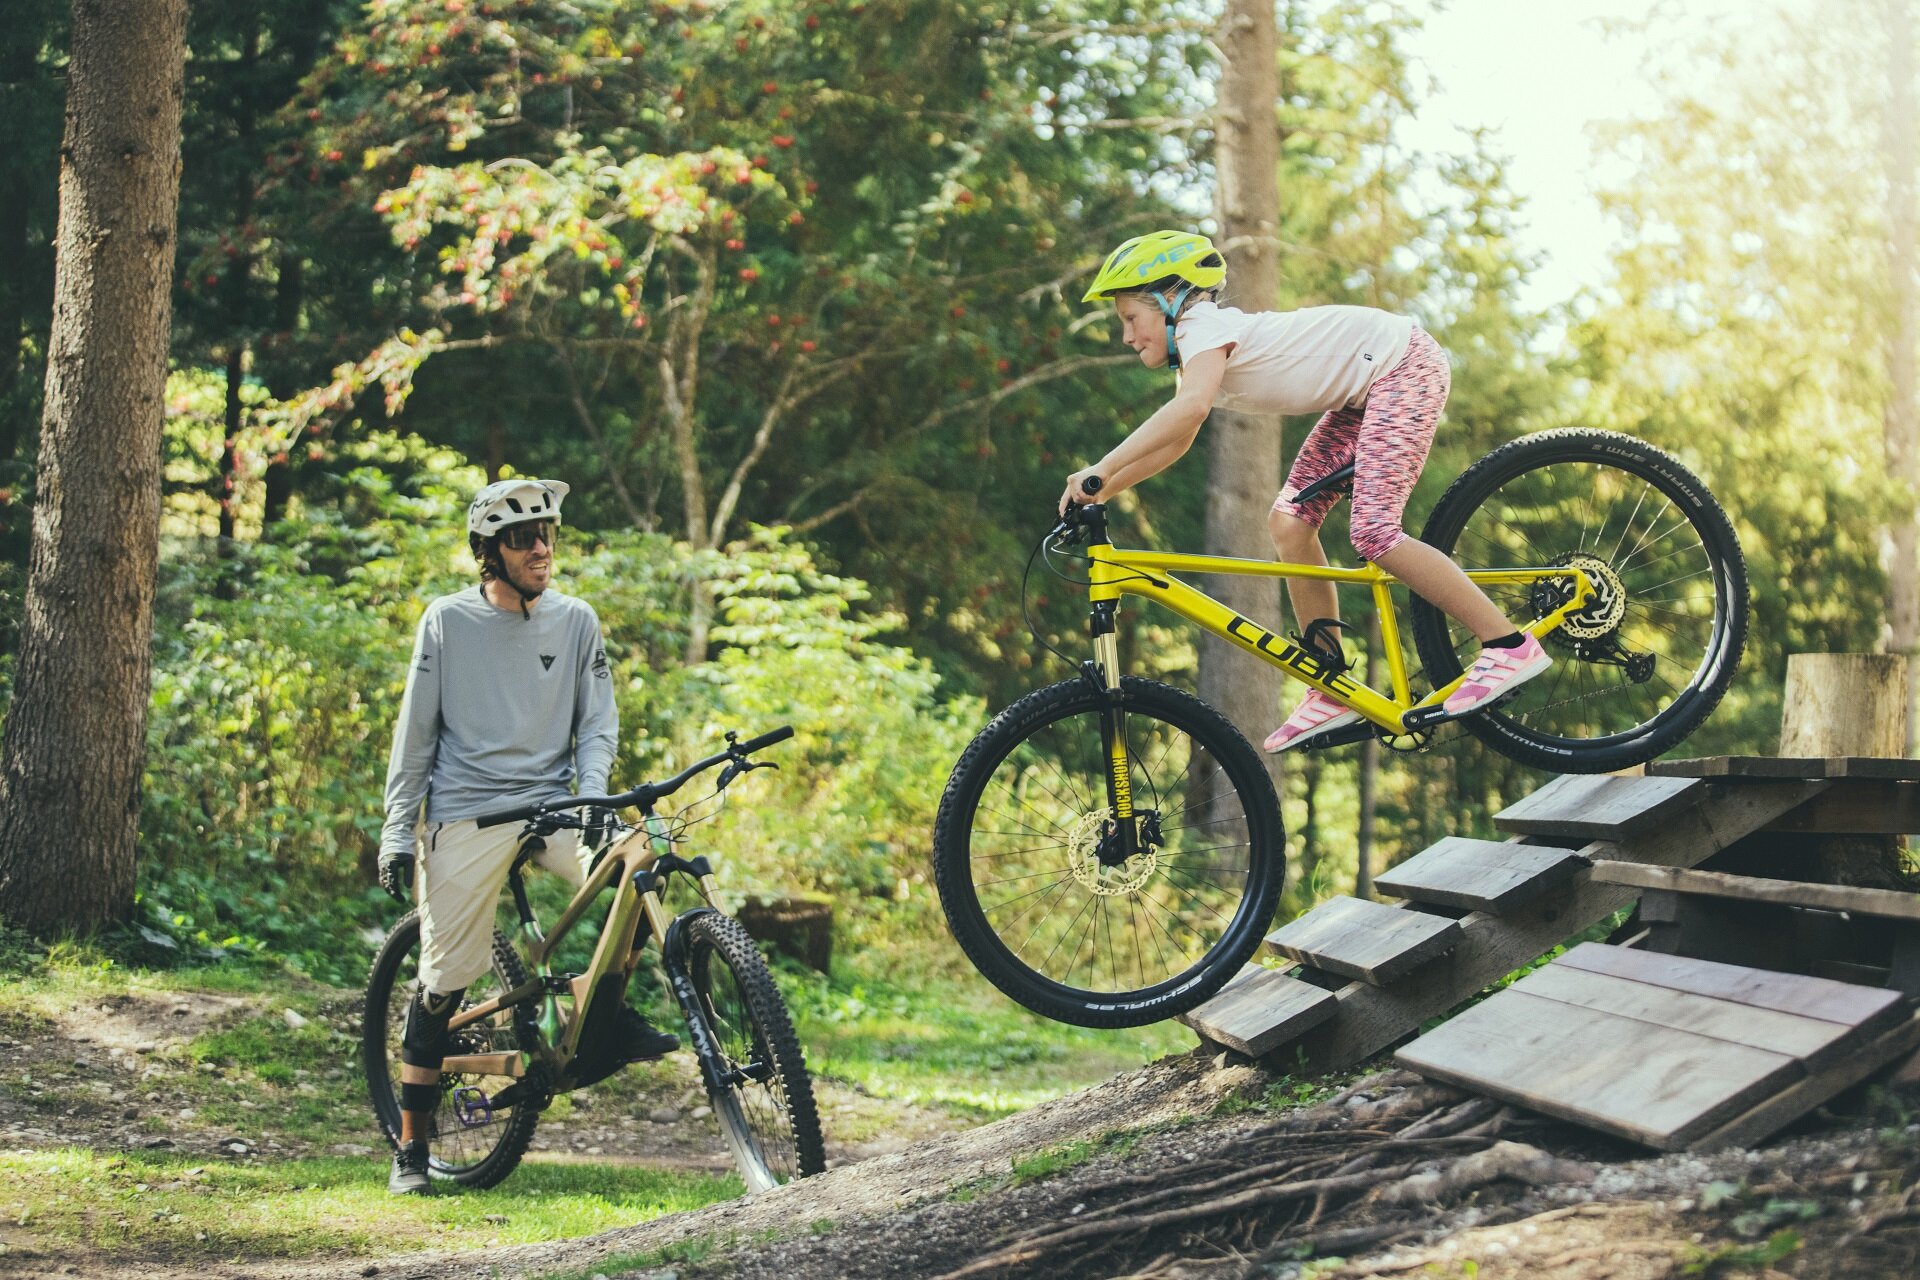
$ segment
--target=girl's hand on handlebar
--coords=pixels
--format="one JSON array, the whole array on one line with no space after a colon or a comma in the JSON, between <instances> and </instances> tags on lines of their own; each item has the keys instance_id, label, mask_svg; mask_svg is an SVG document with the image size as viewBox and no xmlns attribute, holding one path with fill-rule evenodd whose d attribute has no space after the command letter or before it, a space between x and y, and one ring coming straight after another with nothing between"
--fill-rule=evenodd
<instances>
[{"instance_id":1,"label":"girl's hand on handlebar","mask_svg":"<svg viewBox=\"0 0 1920 1280\"><path fill-rule=\"evenodd\" d=\"M1094 496L1102 486L1101 478L1093 468L1086 468L1071 474L1067 480L1067 486L1059 501L1058 514L1064 518L1070 505L1080 505L1094 501Z\"/></svg>"}]
</instances>

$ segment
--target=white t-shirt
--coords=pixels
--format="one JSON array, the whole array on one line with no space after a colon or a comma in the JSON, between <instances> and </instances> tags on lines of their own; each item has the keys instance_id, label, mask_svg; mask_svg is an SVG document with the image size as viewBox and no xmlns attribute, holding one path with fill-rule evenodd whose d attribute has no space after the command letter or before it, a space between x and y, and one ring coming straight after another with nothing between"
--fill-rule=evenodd
<instances>
[{"instance_id":1,"label":"white t-shirt","mask_svg":"<svg viewBox=\"0 0 1920 1280\"><path fill-rule=\"evenodd\" d=\"M1367 307L1344 305L1310 307L1288 312L1247 312L1202 301L1189 308L1176 325L1175 339L1183 364L1205 351L1233 344L1215 405L1238 412L1272 414L1307 414L1363 405L1373 381L1404 358L1414 325L1410 318Z\"/></svg>"}]
</instances>

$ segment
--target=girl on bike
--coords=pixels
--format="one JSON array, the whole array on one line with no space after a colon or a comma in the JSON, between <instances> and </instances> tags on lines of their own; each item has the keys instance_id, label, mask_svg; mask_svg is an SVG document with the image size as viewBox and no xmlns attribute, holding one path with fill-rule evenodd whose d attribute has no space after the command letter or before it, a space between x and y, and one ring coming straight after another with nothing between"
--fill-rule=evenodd
<instances>
[{"instance_id":1,"label":"girl on bike","mask_svg":"<svg viewBox=\"0 0 1920 1280\"><path fill-rule=\"evenodd\" d=\"M1226 273L1224 260L1206 237L1168 229L1129 239L1108 255L1082 301L1112 300L1122 325L1122 340L1148 368L1173 367L1179 376L1174 397L1099 461L1069 476L1059 509L1093 500L1083 482L1097 475L1103 500L1163 470L1187 452L1214 405L1245 413L1323 415L1303 443L1269 516L1268 529L1281 562L1326 565L1318 528L1340 495L1326 491L1301 504L1294 497L1315 481L1353 461L1351 539L1354 549L1471 630L1482 643L1481 653L1444 707L1450 717L1478 711L1548 669L1552 661L1536 638L1520 631L1447 555L1412 538L1400 527L1405 506L1426 459L1451 384L1447 353L1411 319L1359 306L1320 306L1288 312L1247 312L1215 303ZM1311 689L1264 745L1271 753L1298 747L1361 718L1317 689ZM1290 601L1309 643L1340 626L1333 582L1288 579Z\"/></svg>"}]
</instances>

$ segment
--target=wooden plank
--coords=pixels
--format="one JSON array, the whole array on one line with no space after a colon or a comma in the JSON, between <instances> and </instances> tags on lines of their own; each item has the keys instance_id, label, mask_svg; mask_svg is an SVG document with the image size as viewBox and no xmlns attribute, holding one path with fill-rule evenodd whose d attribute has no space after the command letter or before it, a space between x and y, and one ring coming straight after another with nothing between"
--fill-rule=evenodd
<instances>
[{"instance_id":1,"label":"wooden plank","mask_svg":"<svg viewBox=\"0 0 1920 1280\"><path fill-rule=\"evenodd\" d=\"M1615 976L1785 1013L1856 1027L1864 1035L1875 1035L1900 1020L1902 997L1898 992L1860 986L1844 982L1591 943L1583 943L1555 959L1555 965Z\"/></svg>"},{"instance_id":2,"label":"wooden plank","mask_svg":"<svg viewBox=\"0 0 1920 1280\"><path fill-rule=\"evenodd\" d=\"M1749 901L1833 910L1891 919L1920 920L1920 894L1855 886L1833 885L1603 861L1593 865L1592 879L1607 883Z\"/></svg>"},{"instance_id":3,"label":"wooden plank","mask_svg":"<svg viewBox=\"0 0 1920 1280\"><path fill-rule=\"evenodd\" d=\"M1857 779L1841 783L1826 794L1769 824L1767 830L1811 834L1871 834L1894 835L1920 833L1920 784L1898 781Z\"/></svg>"},{"instance_id":4,"label":"wooden plank","mask_svg":"<svg viewBox=\"0 0 1920 1280\"><path fill-rule=\"evenodd\" d=\"M1716 756L1692 759L1654 761L1647 766L1648 776L1732 779L1842 778L1920 781L1920 760L1861 756L1815 757Z\"/></svg>"},{"instance_id":5,"label":"wooden plank","mask_svg":"<svg viewBox=\"0 0 1920 1280\"><path fill-rule=\"evenodd\" d=\"M1333 1016L1339 1007L1333 992L1293 978L1278 970L1255 965L1247 967L1212 998L1177 1020L1204 1038L1255 1058Z\"/></svg>"},{"instance_id":6,"label":"wooden plank","mask_svg":"<svg viewBox=\"0 0 1920 1280\"><path fill-rule=\"evenodd\" d=\"M1469 910L1505 911L1566 885L1587 861L1574 851L1555 847L1448 837L1376 878L1376 887L1397 897Z\"/></svg>"},{"instance_id":7,"label":"wooden plank","mask_svg":"<svg viewBox=\"0 0 1920 1280\"><path fill-rule=\"evenodd\" d=\"M1803 1076L1793 1057L1527 994L1516 986L1476 1005L1396 1052L1397 1062L1421 1074L1660 1149L1678 1150Z\"/></svg>"},{"instance_id":8,"label":"wooden plank","mask_svg":"<svg viewBox=\"0 0 1920 1280\"><path fill-rule=\"evenodd\" d=\"M1356 982L1339 989L1340 1014L1285 1047L1286 1069L1319 1073L1349 1067L1407 1037L1436 1014L1455 1007L1480 992L1489 983L1532 960L1633 900L1633 890L1593 882L1581 871L1565 893L1526 906L1506 917L1476 912L1459 921L1462 938L1447 964L1431 965L1383 989ZM1661 826L1622 843L1611 855L1620 859L1668 865L1694 865L1834 785L1824 780L1759 783L1716 791L1705 803L1683 812Z\"/></svg>"},{"instance_id":9,"label":"wooden plank","mask_svg":"<svg viewBox=\"0 0 1920 1280\"><path fill-rule=\"evenodd\" d=\"M1385 984L1451 949L1457 941L1460 927L1451 919L1341 895L1319 905L1265 938L1266 946L1280 954L1327 971L1375 985Z\"/></svg>"},{"instance_id":10,"label":"wooden plank","mask_svg":"<svg viewBox=\"0 0 1920 1280\"><path fill-rule=\"evenodd\" d=\"M1550 963L1513 986L1535 996L1607 1012L1641 1021L1795 1057L1810 1071L1821 1069L1855 1048L1860 1039L1847 1024L1776 1011L1742 1003Z\"/></svg>"},{"instance_id":11,"label":"wooden plank","mask_svg":"<svg viewBox=\"0 0 1920 1280\"><path fill-rule=\"evenodd\" d=\"M1500 812L1493 819L1498 828L1516 834L1618 839L1646 829L1708 798L1707 784L1701 779L1565 775Z\"/></svg>"},{"instance_id":12,"label":"wooden plank","mask_svg":"<svg viewBox=\"0 0 1920 1280\"><path fill-rule=\"evenodd\" d=\"M1689 1144L1691 1150L1710 1152L1755 1144L1920 1045L1920 1012L1819 1073L1813 1073Z\"/></svg>"}]
</instances>

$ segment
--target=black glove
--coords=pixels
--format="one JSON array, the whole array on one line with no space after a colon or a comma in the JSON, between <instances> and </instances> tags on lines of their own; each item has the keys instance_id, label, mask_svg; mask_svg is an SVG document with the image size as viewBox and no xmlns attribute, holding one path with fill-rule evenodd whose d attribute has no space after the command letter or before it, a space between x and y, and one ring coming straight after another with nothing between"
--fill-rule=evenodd
<instances>
[{"instance_id":1,"label":"black glove","mask_svg":"<svg viewBox=\"0 0 1920 1280\"><path fill-rule=\"evenodd\" d=\"M414 851L381 850L378 861L378 879L382 888L402 906L410 906L410 897L415 874L416 856Z\"/></svg>"},{"instance_id":2,"label":"black glove","mask_svg":"<svg viewBox=\"0 0 1920 1280\"><path fill-rule=\"evenodd\" d=\"M587 810L582 837L588 848L596 850L603 848L613 834L618 818L613 810L599 807L594 807Z\"/></svg>"}]
</instances>

